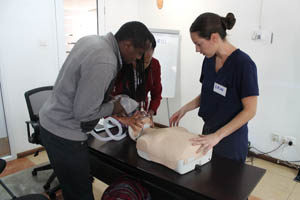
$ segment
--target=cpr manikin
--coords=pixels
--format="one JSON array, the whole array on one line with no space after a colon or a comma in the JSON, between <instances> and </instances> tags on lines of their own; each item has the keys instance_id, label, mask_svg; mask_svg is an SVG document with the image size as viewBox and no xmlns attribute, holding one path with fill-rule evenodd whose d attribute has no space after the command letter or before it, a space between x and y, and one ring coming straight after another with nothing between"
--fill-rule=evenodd
<instances>
[{"instance_id":1,"label":"cpr manikin","mask_svg":"<svg viewBox=\"0 0 300 200\"><path fill-rule=\"evenodd\" d=\"M129 134L132 139L136 140L136 144L138 155L143 158L147 160L159 163L181 174L194 170L196 165L202 165L210 161L212 153L212 149L205 155L202 154L202 152L196 153L199 146L192 146L190 139L196 137L196 135L188 131L184 128L180 127L162 128L150 128L151 121L149 117L144 117L143 122L145 123L144 128L136 131L133 131L129 126Z\"/></svg>"},{"instance_id":2,"label":"cpr manikin","mask_svg":"<svg viewBox=\"0 0 300 200\"><path fill-rule=\"evenodd\" d=\"M196 152L199 146L192 146L190 139L196 137L196 135L181 127L161 128L151 128L152 124L151 117L144 112L140 112L141 121L144 124L142 128L135 130L128 126L128 132L131 139L135 140L138 154L141 157L147 160L159 163L181 174L194 170L196 165L202 165L208 162L211 158L212 151L211 150L205 155ZM104 125L108 137L103 137L93 132L90 133L97 139L102 141L117 140L121 140L126 136L126 132L123 132L122 125L113 117L105 118ZM137 109L137 103L132 99L125 95L122 95L115 98L121 98L120 102L126 112L127 116L131 114ZM118 127L118 133L113 135L107 127L108 122L114 124Z\"/></svg>"}]
</instances>

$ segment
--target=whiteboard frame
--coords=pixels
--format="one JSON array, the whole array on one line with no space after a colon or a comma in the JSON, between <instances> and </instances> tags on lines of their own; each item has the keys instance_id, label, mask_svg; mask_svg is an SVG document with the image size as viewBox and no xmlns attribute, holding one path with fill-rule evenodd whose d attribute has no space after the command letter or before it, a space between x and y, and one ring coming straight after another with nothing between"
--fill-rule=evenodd
<instances>
[{"instance_id":1,"label":"whiteboard frame","mask_svg":"<svg viewBox=\"0 0 300 200\"><path fill-rule=\"evenodd\" d=\"M179 56L180 58L180 43L181 39L180 32L179 30L163 29L151 28L149 28L149 31L154 34L156 33L160 34L164 34L177 35L178 37L178 42L177 57L177 61L175 79L174 91L173 95L169 96L169 95L164 96L163 94L164 92L162 93L162 97L165 98L174 98L176 95L176 85L178 73L177 71L178 71L180 63L179 60L180 62Z\"/></svg>"},{"instance_id":2,"label":"whiteboard frame","mask_svg":"<svg viewBox=\"0 0 300 200\"><path fill-rule=\"evenodd\" d=\"M150 33L151 32L160 33L175 34L179 35L180 33L180 31L178 30L165 29L161 29L149 28Z\"/></svg>"}]
</instances>

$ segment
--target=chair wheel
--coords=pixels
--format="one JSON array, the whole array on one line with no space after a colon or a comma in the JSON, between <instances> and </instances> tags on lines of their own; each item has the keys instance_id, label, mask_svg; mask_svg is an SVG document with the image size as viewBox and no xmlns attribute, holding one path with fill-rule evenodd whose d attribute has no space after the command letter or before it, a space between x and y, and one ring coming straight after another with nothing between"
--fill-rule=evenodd
<instances>
[{"instance_id":1,"label":"chair wheel","mask_svg":"<svg viewBox=\"0 0 300 200\"><path fill-rule=\"evenodd\" d=\"M48 190L50 188L50 184L46 184L42 187L46 190Z\"/></svg>"},{"instance_id":2,"label":"chair wheel","mask_svg":"<svg viewBox=\"0 0 300 200\"><path fill-rule=\"evenodd\" d=\"M49 195L50 199L51 200L56 200L56 195L57 194L53 193Z\"/></svg>"},{"instance_id":3,"label":"chair wheel","mask_svg":"<svg viewBox=\"0 0 300 200\"><path fill-rule=\"evenodd\" d=\"M37 171L33 170L32 172L32 176L36 176L37 175Z\"/></svg>"}]
</instances>

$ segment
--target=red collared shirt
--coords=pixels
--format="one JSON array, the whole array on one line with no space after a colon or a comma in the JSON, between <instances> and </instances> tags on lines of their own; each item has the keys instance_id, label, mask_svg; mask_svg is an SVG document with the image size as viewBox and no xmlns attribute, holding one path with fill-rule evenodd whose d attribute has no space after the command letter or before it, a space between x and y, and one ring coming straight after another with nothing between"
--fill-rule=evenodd
<instances>
[{"instance_id":1,"label":"red collared shirt","mask_svg":"<svg viewBox=\"0 0 300 200\"><path fill-rule=\"evenodd\" d=\"M161 74L161 69L160 64L158 60L154 58L153 57L150 65L145 71L146 76L147 74L146 80L145 93L146 91L145 108L144 108L146 111L153 110L155 114L160 104L162 98L161 93L162 95ZM115 85L114 91L112 93L113 96L126 93L122 90L124 90L123 82L124 78L125 78L123 73L122 75L122 71L120 71L116 80ZM150 105L148 102L148 95L149 91L151 96ZM129 80L128 80L126 84L128 84Z\"/></svg>"}]
</instances>

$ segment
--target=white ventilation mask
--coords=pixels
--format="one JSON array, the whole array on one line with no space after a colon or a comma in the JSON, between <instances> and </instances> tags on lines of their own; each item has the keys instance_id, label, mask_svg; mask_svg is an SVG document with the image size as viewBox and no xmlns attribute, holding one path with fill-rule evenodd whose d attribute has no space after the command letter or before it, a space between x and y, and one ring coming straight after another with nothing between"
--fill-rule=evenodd
<instances>
[{"instance_id":1,"label":"white ventilation mask","mask_svg":"<svg viewBox=\"0 0 300 200\"><path fill-rule=\"evenodd\" d=\"M106 141L115 140L117 141L122 139L126 137L126 132L123 133L123 130L122 125L119 121L112 117L109 117L104 119L104 127L106 132L108 136L106 137L101 136L96 133L93 130L91 133L95 138L101 141ZM136 110L138 106L138 103L134 100L129 97L130 96L125 95L121 94L123 95L119 95L115 96L112 102L114 102L120 98L120 103L128 116L132 115ZM113 135L108 127L112 127L108 124L112 124L115 125L118 129L118 133Z\"/></svg>"}]
</instances>

